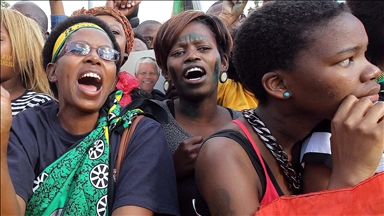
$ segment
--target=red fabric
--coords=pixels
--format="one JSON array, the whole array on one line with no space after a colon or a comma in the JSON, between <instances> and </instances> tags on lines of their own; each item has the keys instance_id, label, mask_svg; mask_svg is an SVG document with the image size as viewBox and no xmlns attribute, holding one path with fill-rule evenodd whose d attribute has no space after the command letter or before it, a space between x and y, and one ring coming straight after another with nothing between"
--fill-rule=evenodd
<instances>
[{"instance_id":1,"label":"red fabric","mask_svg":"<svg viewBox=\"0 0 384 216\"><path fill-rule=\"evenodd\" d=\"M260 205L264 205L269 203L278 198L279 198L279 196L276 189L273 184L269 176L265 165L262 158L259 150L252 138L248 130L244 124L238 120L233 120L232 122L236 123L242 130L246 135L248 139L251 143L260 161L264 171L264 173L266 177L266 188L265 193L263 197L260 202Z\"/></svg>"},{"instance_id":2,"label":"red fabric","mask_svg":"<svg viewBox=\"0 0 384 216\"><path fill-rule=\"evenodd\" d=\"M264 206L260 207L259 211L255 213L256 216L285 215L347 215L384 215L384 171L352 187L325 191L294 196L284 196Z\"/></svg>"},{"instance_id":3,"label":"red fabric","mask_svg":"<svg viewBox=\"0 0 384 216\"><path fill-rule=\"evenodd\" d=\"M139 87L139 83L137 79L132 75L129 73L125 71L123 71L118 74L118 83L116 84L116 88L123 91L123 96L121 100L120 99L120 104L121 106L125 106L129 104L132 100L131 95L130 97L130 92L135 89Z\"/></svg>"}]
</instances>

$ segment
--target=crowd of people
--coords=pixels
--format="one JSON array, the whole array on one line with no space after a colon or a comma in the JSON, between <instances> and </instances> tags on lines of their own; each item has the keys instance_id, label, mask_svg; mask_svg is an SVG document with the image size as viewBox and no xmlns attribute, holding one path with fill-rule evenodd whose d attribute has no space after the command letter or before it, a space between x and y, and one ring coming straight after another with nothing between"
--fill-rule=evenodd
<instances>
[{"instance_id":1,"label":"crowd of people","mask_svg":"<svg viewBox=\"0 0 384 216\"><path fill-rule=\"evenodd\" d=\"M384 171L384 15L384 2L347 0L341 3L333 0L311 1L291 1L269 0L248 14L244 11L247 1L219 0L206 11L187 10L174 15L163 23L153 20L137 23L140 1L107 1L105 6L87 9L81 8L66 17L63 5L66 1L50 0L52 30L48 30L48 19L43 10L31 1L21 1L1 10L1 215L255 215L260 208L279 199L307 193L353 187ZM130 72L121 70L131 53L153 49L156 58L145 56L139 59ZM161 76L165 78L164 89L156 89L155 85ZM122 138L126 132L130 133L129 140ZM304 204L309 200L299 199Z\"/></svg>"}]
</instances>

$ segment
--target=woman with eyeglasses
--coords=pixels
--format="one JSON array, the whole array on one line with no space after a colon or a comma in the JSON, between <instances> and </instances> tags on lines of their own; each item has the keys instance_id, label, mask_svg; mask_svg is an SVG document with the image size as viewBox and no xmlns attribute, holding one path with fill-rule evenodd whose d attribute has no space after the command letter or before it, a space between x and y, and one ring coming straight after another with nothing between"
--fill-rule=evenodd
<instances>
[{"instance_id":1,"label":"woman with eyeglasses","mask_svg":"<svg viewBox=\"0 0 384 216\"><path fill-rule=\"evenodd\" d=\"M120 64L120 48L107 24L95 17L81 15L68 18L57 26L50 34L43 49L43 63L53 91L60 102L49 102L21 113L12 120L11 115L9 93L1 86L1 215L54 215L58 214L73 215L152 215L156 214L178 215L175 175L171 155L165 139L164 133L158 123L150 118L143 118L137 125L129 142L126 152L118 152L121 132L131 124L134 116L142 114L142 110L123 108L118 104L122 95L122 91L114 91ZM122 160L120 169L116 170L118 153L126 155Z\"/></svg>"}]
</instances>

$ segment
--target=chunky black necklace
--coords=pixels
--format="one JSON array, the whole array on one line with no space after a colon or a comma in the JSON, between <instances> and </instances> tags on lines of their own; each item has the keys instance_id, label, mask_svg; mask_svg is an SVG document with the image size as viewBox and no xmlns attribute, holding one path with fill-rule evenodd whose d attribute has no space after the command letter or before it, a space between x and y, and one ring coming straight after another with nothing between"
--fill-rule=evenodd
<instances>
[{"instance_id":1,"label":"chunky black necklace","mask_svg":"<svg viewBox=\"0 0 384 216\"><path fill-rule=\"evenodd\" d=\"M301 190L301 177L300 173L296 173L296 172L292 167L292 163L288 159L287 155L279 144L276 143L276 139L272 136L270 131L266 127L265 125L256 114L254 109L251 109L243 111L243 115L251 125L260 138L263 142L267 148L275 158L279 164L280 167L283 171L285 177L288 181L290 185L291 190L293 186L297 190Z\"/></svg>"}]
</instances>

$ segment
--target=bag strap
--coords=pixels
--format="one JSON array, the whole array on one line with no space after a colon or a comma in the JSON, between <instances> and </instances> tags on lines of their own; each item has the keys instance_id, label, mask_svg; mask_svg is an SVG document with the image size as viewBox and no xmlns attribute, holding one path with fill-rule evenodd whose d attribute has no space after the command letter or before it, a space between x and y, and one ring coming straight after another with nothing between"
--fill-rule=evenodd
<instances>
[{"instance_id":1,"label":"bag strap","mask_svg":"<svg viewBox=\"0 0 384 216\"><path fill-rule=\"evenodd\" d=\"M125 157L129 142L137 125L141 119L142 119L146 116L142 115L138 115L132 119L132 122L130 126L124 130L123 135L122 133L121 138L117 156L116 165L115 181L117 181L119 172L123 161Z\"/></svg>"}]
</instances>

